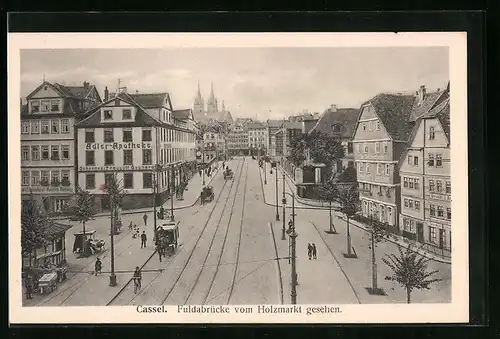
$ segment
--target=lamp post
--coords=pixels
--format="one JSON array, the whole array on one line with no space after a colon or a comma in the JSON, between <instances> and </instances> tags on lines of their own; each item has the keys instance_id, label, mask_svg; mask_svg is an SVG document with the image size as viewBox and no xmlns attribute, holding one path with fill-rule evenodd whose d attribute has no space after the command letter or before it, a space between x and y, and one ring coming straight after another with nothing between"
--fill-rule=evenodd
<instances>
[{"instance_id":1,"label":"lamp post","mask_svg":"<svg viewBox=\"0 0 500 339\"><path fill-rule=\"evenodd\" d=\"M276 207L276 221L280 221L279 213L278 198L278 173L277 164L274 173L275 171L275 189Z\"/></svg>"},{"instance_id":2,"label":"lamp post","mask_svg":"<svg viewBox=\"0 0 500 339\"><path fill-rule=\"evenodd\" d=\"M175 183L175 169L173 164L171 167L171 208L170 218L173 223L175 221L174 214L174 204L173 199L174 201Z\"/></svg>"},{"instance_id":3,"label":"lamp post","mask_svg":"<svg viewBox=\"0 0 500 339\"><path fill-rule=\"evenodd\" d=\"M286 220L285 221L286 217L286 206L285 185L285 175L283 167L282 169L283 187L282 198L283 212L282 210L283 215L282 226L282 240L286 240L285 234L286 232L286 224L285 226Z\"/></svg>"},{"instance_id":4,"label":"lamp post","mask_svg":"<svg viewBox=\"0 0 500 339\"><path fill-rule=\"evenodd\" d=\"M263 162L264 168L263 166L264 172L264 184L267 185L267 181L266 166L266 161Z\"/></svg>"},{"instance_id":5,"label":"lamp post","mask_svg":"<svg viewBox=\"0 0 500 339\"><path fill-rule=\"evenodd\" d=\"M205 185L205 150L203 146L202 155L202 164L203 162L202 171L202 183L204 187Z\"/></svg>"},{"instance_id":6,"label":"lamp post","mask_svg":"<svg viewBox=\"0 0 500 339\"><path fill-rule=\"evenodd\" d=\"M153 185L153 196L154 202L153 200L154 214L154 220L153 227L154 225L153 241L155 241L157 237L157 208L158 194L159 186L158 188L159 182L159 173L162 168L162 164L156 164L155 169L155 173Z\"/></svg>"},{"instance_id":7,"label":"lamp post","mask_svg":"<svg viewBox=\"0 0 500 339\"><path fill-rule=\"evenodd\" d=\"M297 304L297 296L296 287L298 283L296 268L296 238L299 236L295 229L295 204L294 206L295 198L295 193L290 194L286 192L292 199L292 213L291 217L292 217L288 234L289 234L291 241L291 280L292 284L291 289L291 304Z\"/></svg>"}]
</instances>

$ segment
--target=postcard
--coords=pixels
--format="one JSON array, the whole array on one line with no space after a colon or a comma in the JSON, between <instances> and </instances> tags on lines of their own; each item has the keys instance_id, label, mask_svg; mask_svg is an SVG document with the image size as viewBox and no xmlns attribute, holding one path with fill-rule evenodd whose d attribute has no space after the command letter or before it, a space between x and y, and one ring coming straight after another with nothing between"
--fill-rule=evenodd
<instances>
[{"instance_id":1,"label":"postcard","mask_svg":"<svg viewBox=\"0 0 500 339\"><path fill-rule=\"evenodd\" d=\"M468 261L467 85L466 34L441 32L401 33L245 33L150 34L120 33L8 34L9 231L10 323L459 323L468 321L469 290Z\"/></svg>"}]
</instances>

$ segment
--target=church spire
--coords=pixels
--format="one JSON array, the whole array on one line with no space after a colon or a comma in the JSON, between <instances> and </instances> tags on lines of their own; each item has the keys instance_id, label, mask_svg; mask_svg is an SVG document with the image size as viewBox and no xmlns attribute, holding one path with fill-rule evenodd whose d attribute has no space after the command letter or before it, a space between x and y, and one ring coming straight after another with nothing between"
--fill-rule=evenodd
<instances>
[{"instance_id":1,"label":"church spire","mask_svg":"<svg viewBox=\"0 0 500 339\"><path fill-rule=\"evenodd\" d=\"M213 80L211 83L211 88L210 99L208 99L212 102L215 102L215 98L214 91Z\"/></svg>"}]
</instances>

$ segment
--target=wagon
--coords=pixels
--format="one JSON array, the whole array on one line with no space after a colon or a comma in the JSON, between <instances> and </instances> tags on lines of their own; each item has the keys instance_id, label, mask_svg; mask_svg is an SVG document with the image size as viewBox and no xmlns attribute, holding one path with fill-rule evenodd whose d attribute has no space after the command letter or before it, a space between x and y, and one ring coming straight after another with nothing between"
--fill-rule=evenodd
<instances>
[{"instance_id":1,"label":"wagon","mask_svg":"<svg viewBox=\"0 0 500 339\"><path fill-rule=\"evenodd\" d=\"M157 232L157 236L156 234L157 239L156 246L157 244L157 249L160 253L160 255L164 255L169 254L169 255L173 254L176 250L178 246L179 232L179 222L167 222L158 227Z\"/></svg>"},{"instance_id":2,"label":"wagon","mask_svg":"<svg viewBox=\"0 0 500 339\"><path fill-rule=\"evenodd\" d=\"M41 295L42 293L43 295L44 291L49 291L49 293L56 289L57 287L58 277L56 272L51 272L53 273L48 273L43 275L38 281L38 287L40 291Z\"/></svg>"},{"instance_id":3,"label":"wagon","mask_svg":"<svg viewBox=\"0 0 500 339\"><path fill-rule=\"evenodd\" d=\"M229 180L234 178L234 174L232 170L228 168L224 171L223 176L225 180Z\"/></svg>"}]
</instances>

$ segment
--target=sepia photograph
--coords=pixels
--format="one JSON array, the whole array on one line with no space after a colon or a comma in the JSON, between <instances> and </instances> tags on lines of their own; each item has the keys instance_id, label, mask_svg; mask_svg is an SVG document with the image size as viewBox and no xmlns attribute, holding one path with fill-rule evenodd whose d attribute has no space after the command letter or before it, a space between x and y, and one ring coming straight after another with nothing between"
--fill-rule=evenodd
<instances>
[{"instance_id":1,"label":"sepia photograph","mask_svg":"<svg viewBox=\"0 0 500 339\"><path fill-rule=\"evenodd\" d=\"M60 36L30 45L37 35L20 37L15 64L18 74L9 90L9 117L9 139L20 148L9 147L9 171L18 178L9 180L11 214L10 229L10 287L18 320L38 313L53 320L58 315L86 313L93 323L110 318L94 307L128 310L128 322L165 322L288 321L361 322L379 319L389 312L405 319L467 319L467 235L467 169L460 151L467 150L465 55L456 56L445 32L438 37L423 33L417 38L382 33L379 40L358 33L349 43L318 38L318 42L292 45L285 35L283 45L254 44L270 37L222 36L199 36L179 37L169 44L160 36L149 45L133 48L133 42L144 38L113 41L112 33L93 46L91 33L80 44L62 43L73 38ZM465 45L466 37L451 33L449 39Z\"/></svg>"}]
</instances>

